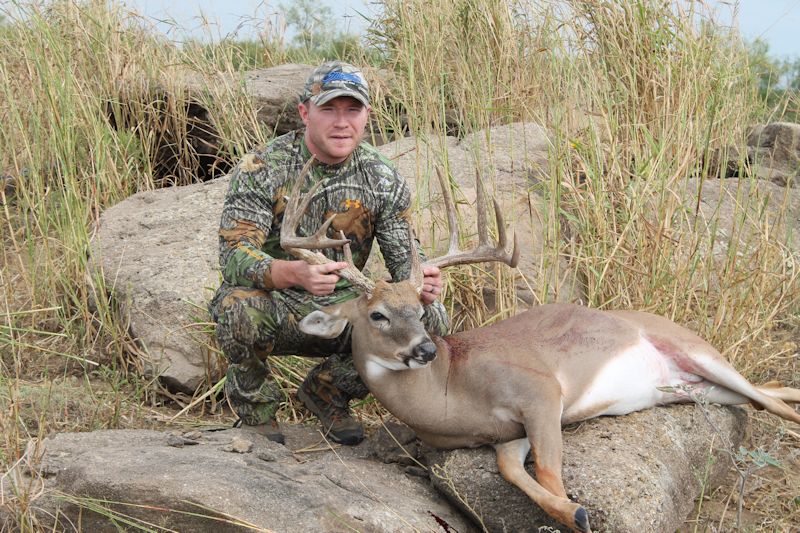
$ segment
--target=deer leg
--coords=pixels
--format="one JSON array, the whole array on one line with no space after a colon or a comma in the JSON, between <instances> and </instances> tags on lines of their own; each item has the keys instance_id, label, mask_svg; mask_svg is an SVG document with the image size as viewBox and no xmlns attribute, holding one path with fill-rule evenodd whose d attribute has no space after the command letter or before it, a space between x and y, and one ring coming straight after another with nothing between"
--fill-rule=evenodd
<instances>
[{"instance_id":1,"label":"deer leg","mask_svg":"<svg viewBox=\"0 0 800 533\"><path fill-rule=\"evenodd\" d=\"M695 373L709 381L745 398L768 411L787 420L800 424L800 414L783 401L783 397L792 402L798 393L796 389L772 387L756 387L737 372L730 364L723 360L706 356L695 356L692 362L695 367ZM725 401L724 398L716 399L710 397L711 401L729 405L743 403L738 401ZM719 395L724 397L724 393Z\"/></svg>"},{"instance_id":2,"label":"deer leg","mask_svg":"<svg viewBox=\"0 0 800 533\"><path fill-rule=\"evenodd\" d=\"M797 389L785 386L779 382L769 382L756 387L756 389L768 396L781 400L788 403L800 403L800 389Z\"/></svg>"},{"instance_id":3,"label":"deer leg","mask_svg":"<svg viewBox=\"0 0 800 533\"><path fill-rule=\"evenodd\" d=\"M500 444L495 445L499 470L505 479L519 488L549 515L574 530L583 533L590 533L587 514L584 508L564 497L555 495L535 480L525 471L524 462L531 445L528 439L523 438Z\"/></svg>"},{"instance_id":4,"label":"deer leg","mask_svg":"<svg viewBox=\"0 0 800 533\"><path fill-rule=\"evenodd\" d=\"M544 487L553 494L568 499L562 480L562 454L563 444L560 423L560 419L555 424L551 423L546 426L542 423L534 424L526 421L526 430L530 427L533 431L526 431L531 445L536 477L537 481Z\"/></svg>"}]
</instances>

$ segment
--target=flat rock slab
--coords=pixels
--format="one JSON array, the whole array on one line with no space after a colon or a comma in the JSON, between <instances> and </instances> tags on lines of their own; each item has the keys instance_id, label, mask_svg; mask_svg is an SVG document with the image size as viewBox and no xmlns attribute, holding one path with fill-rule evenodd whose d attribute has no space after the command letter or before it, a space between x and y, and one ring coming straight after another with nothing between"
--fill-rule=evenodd
<instances>
[{"instance_id":1,"label":"flat rock slab","mask_svg":"<svg viewBox=\"0 0 800 533\"><path fill-rule=\"evenodd\" d=\"M112 430L74 434L60 434L45 440L40 472L46 477L46 490L104 501L111 509L161 527L187 532L224 531L327 532L360 531L369 532L444 531L442 523L460 532L471 531L469 524L430 485L427 479L405 475L399 466L369 459L370 445L330 450L312 429L295 429L287 434L287 447L278 445L248 431L235 429L184 435L146 430ZM117 527L105 516L83 509L80 518L83 531L117 531ZM79 507L62 497L59 511L76 525ZM65 519L55 528L60 531L75 530ZM323 453L306 451L310 449L322 449Z\"/></svg>"},{"instance_id":2,"label":"flat rock slab","mask_svg":"<svg viewBox=\"0 0 800 533\"><path fill-rule=\"evenodd\" d=\"M693 405L676 405L652 409L620 417L606 417L591 420L564 430L563 479L568 495L587 508L593 532L634 533L672 533L681 525L691 511L704 483L708 489L717 486L731 468L730 460L719 450L722 434L736 450L742 441L747 417L740 408L709 407L707 412L718 433L706 419L701 409ZM540 527L547 526L565 531L564 527L550 518L518 489L505 482L499 474L493 449L482 448L477 450L431 451L425 453L433 470L432 482L457 506L491 532L538 532Z\"/></svg>"},{"instance_id":3,"label":"flat rock slab","mask_svg":"<svg viewBox=\"0 0 800 533\"><path fill-rule=\"evenodd\" d=\"M406 427L387 424L394 436L381 429L359 446L330 448L314 427L286 426L287 446L278 445L245 430L172 433L146 430L112 430L75 434L60 434L45 440L36 470L45 478L44 495L36 501L45 525L59 512L64 517L58 531L72 531L67 521L80 519L85 531L117 531L108 517L85 509L91 498L120 513L179 531L275 531L283 533L318 531L406 532L538 532L542 526L564 530L515 487L501 479L492 448L441 451L423 448L421 460L429 462L432 482L403 450L415 455L417 444ZM718 449L725 438L737 450L747 425L742 409L710 407L705 412L692 404L651 409L622 417L601 417L564 430L564 480L568 494L587 508L594 532L635 533L672 533L690 513L703 485L712 491L730 469L730 460ZM77 506L75 497L82 498L83 509Z\"/></svg>"}]
</instances>

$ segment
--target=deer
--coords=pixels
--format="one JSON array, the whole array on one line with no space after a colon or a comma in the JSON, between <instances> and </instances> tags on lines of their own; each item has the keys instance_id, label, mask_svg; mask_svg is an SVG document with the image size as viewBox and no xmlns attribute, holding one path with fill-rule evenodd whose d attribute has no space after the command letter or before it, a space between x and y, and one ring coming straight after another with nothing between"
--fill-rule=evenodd
<instances>
[{"instance_id":1,"label":"deer","mask_svg":"<svg viewBox=\"0 0 800 533\"><path fill-rule=\"evenodd\" d=\"M312 236L297 236L297 226L320 184L311 189L301 201L299 191L312 160L305 166L288 199L282 230L281 247L294 257L315 264L332 261L318 250L340 246L350 267L337 272L359 290L360 297L311 312L298 325L304 333L332 339L351 326L352 355L357 371L373 395L391 414L414 430L421 441L433 447L446 449L494 446L501 476L521 490L550 516L574 531L590 533L588 510L568 498L562 479L562 426L600 416L626 414L660 405L693 401L685 387L702 392L709 402L724 405L750 404L800 425L800 415L788 403L800 403L800 390L772 382L757 387L744 378L713 346L685 327L652 313L630 310L599 310L576 304L542 304L490 325L439 337L426 333L421 320L422 266L410 229L411 272L410 279L393 283L371 280L354 266L345 235L327 236L332 217L322 223ZM482 262L499 262L515 268L520 252L515 234L512 251L508 252L505 225L497 200L493 200L498 237L491 243L487 223L485 194L479 174L477 180L478 246L466 252L459 249L455 209L449 185L437 168L450 231L450 245L447 254L424 263L441 267ZM525 470L524 463L529 451L533 455L534 477Z\"/></svg>"}]
</instances>

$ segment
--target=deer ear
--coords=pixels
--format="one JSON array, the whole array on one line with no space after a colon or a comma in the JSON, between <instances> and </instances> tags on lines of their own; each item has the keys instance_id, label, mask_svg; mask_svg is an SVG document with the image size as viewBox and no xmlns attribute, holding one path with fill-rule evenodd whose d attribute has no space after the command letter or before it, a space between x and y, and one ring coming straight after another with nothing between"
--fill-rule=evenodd
<instances>
[{"instance_id":1,"label":"deer ear","mask_svg":"<svg viewBox=\"0 0 800 533\"><path fill-rule=\"evenodd\" d=\"M339 336L344 330L348 323L348 319L340 314L340 306L334 306L321 310L315 310L302 319L299 325L299 329L304 333L324 338L334 338Z\"/></svg>"}]
</instances>

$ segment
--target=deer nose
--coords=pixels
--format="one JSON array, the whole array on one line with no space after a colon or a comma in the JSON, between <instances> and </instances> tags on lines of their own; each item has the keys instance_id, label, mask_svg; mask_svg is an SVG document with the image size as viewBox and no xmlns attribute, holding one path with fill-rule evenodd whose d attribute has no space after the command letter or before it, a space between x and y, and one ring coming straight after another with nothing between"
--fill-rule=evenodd
<instances>
[{"instance_id":1,"label":"deer nose","mask_svg":"<svg viewBox=\"0 0 800 533\"><path fill-rule=\"evenodd\" d=\"M417 358L427 362L433 360L436 355L436 346L432 341L428 341L422 343L415 346L413 351L415 358Z\"/></svg>"}]
</instances>

